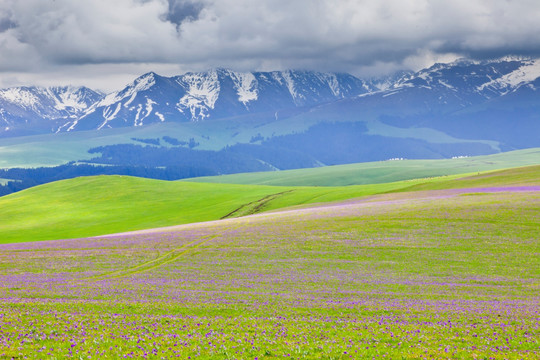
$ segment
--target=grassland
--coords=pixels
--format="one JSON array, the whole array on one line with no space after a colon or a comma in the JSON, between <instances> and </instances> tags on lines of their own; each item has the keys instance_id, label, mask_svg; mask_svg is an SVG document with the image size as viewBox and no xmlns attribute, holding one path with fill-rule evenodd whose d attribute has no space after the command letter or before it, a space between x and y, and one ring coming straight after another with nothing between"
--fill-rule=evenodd
<instances>
[{"instance_id":1,"label":"grassland","mask_svg":"<svg viewBox=\"0 0 540 360\"><path fill-rule=\"evenodd\" d=\"M121 176L105 176L77 178L43 185L0 198L0 243L34 241L82 237L213 220L229 217L235 217L294 206L336 201L389 192L454 188L459 187L539 184L540 166L536 166L483 174L464 178L460 175L426 179L421 179L381 184L335 187L309 187L273 186L172 182Z\"/></svg>"},{"instance_id":2,"label":"grassland","mask_svg":"<svg viewBox=\"0 0 540 360\"><path fill-rule=\"evenodd\" d=\"M284 186L339 186L384 183L413 179L472 173L531 165L540 165L540 148L535 148L501 153L492 155L453 159L384 161L322 167L316 168L269 172L250 173L186 179L190 181L218 183L271 185Z\"/></svg>"},{"instance_id":3,"label":"grassland","mask_svg":"<svg viewBox=\"0 0 540 360\"><path fill-rule=\"evenodd\" d=\"M0 245L0 358L95 359L219 359L538 359L540 355L540 325L538 320L540 277L540 246L537 227L540 222L539 167L501 172L460 180L463 187L497 185L497 189L434 190L383 194L357 200L207 223L182 225L174 228L94 238ZM139 193L145 189L136 179L113 178L120 184L134 186ZM84 186L83 180L98 183L103 179L93 178L58 184L54 186ZM103 199L116 202L120 187L111 187ZM443 179L430 185L446 187L459 181ZM105 192L87 193L90 201ZM218 216L237 205L232 205L214 213ZM257 196L266 196L266 187Z\"/></svg>"}]
</instances>

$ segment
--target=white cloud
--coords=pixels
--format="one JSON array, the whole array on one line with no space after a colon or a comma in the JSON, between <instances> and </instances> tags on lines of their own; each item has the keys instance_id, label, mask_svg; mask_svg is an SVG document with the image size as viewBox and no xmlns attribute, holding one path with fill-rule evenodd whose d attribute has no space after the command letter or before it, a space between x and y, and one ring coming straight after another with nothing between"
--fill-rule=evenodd
<instances>
[{"instance_id":1,"label":"white cloud","mask_svg":"<svg viewBox=\"0 0 540 360\"><path fill-rule=\"evenodd\" d=\"M13 71L0 76L0 88L4 88L14 86L37 86L66 85L85 86L106 92L109 92L122 89L126 85L142 74L153 71L164 76L172 76L184 73L190 70L174 64L152 63L125 63L123 64L106 64L68 65L48 67L46 71Z\"/></svg>"},{"instance_id":2,"label":"white cloud","mask_svg":"<svg viewBox=\"0 0 540 360\"><path fill-rule=\"evenodd\" d=\"M20 42L35 48L48 61L58 63L97 63L122 61L146 61L158 58L170 57L167 45L176 41L175 25L160 19L167 11L166 2L160 1L141 2L129 0L117 0L113 1L103 0L74 1L70 0L25 0L23 1L12 1L11 9L14 15Z\"/></svg>"},{"instance_id":3,"label":"white cloud","mask_svg":"<svg viewBox=\"0 0 540 360\"><path fill-rule=\"evenodd\" d=\"M109 75L112 70L122 72L122 67L114 64L125 64L128 69L155 67L177 68L197 70L220 66L244 70L288 68L305 68L357 72L416 66L459 56L490 57L508 54L540 55L540 3L536 0L510 1L506 0L268 0L102 0L0 0L0 23L7 24L0 28L0 71L34 74L50 72L58 75L64 69L83 79L87 70L95 79L97 67ZM78 67L79 71L68 70Z\"/></svg>"}]
</instances>

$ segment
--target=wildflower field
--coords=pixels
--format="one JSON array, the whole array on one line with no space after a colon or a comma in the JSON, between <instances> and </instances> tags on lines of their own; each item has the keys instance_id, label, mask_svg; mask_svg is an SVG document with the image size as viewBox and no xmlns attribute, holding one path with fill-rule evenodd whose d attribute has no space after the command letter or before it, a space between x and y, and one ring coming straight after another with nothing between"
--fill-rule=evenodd
<instances>
[{"instance_id":1,"label":"wildflower field","mask_svg":"<svg viewBox=\"0 0 540 360\"><path fill-rule=\"evenodd\" d=\"M92 238L6 244L0 245L0 359L122 359L127 358L172 359L540 359L540 186L530 185L412 192L371 196L363 199L203 223Z\"/></svg>"}]
</instances>

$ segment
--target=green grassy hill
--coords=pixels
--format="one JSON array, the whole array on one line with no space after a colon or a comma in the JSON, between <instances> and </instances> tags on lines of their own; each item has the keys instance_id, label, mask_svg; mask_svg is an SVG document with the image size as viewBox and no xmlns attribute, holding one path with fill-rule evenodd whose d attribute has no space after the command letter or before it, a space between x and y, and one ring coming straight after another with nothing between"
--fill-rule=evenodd
<instances>
[{"instance_id":1,"label":"green grassy hill","mask_svg":"<svg viewBox=\"0 0 540 360\"><path fill-rule=\"evenodd\" d=\"M490 155L465 158L437 160L417 160L385 161L332 166L316 168L270 172L249 173L187 179L187 181L240 184L276 185L285 186L338 186L383 183L404 180L467 173L471 173L540 164L540 148L534 148Z\"/></svg>"},{"instance_id":2,"label":"green grassy hill","mask_svg":"<svg viewBox=\"0 0 540 360\"><path fill-rule=\"evenodd\" d=\"M308 187L244 185L179 182L171 182L122 176L102 176L71 179L39 186L0 198L0 243L20 242L82 237L220 219L228 217L234 217L292 206L344 200L374 194L401 191L443 189L458 187L540 184L540 165L484 174L465 178L461 175L378 184L336 187Z\"/></svg>"}]
</instances>

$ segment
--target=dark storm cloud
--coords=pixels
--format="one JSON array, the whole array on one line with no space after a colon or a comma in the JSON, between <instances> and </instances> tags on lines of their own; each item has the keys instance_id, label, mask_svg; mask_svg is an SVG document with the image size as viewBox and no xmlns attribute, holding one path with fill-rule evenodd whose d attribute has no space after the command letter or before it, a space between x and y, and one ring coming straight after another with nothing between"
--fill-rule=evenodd
<instances>
[{"instance_id":1,"label":"dark storm cloud","mask_svg":"<svg viewBox=\"0 0 540 360\"><path fill-rule=\"evenodd\" d=\"M46 71L54 66L56 73L63 66L96 64L106 67L115 64L134 68L147 63L149 69L166 63L188 70L200 70L212 67L230 67L239 70L294 68L357 72L420 67L462 56L488 58L506 55L540 56L540 2L532 0L322 0L86 0L0 0L0 71Z\"/></svg>"},{"instance_id":2,"label":"dark storm cloud","mask_svg":"<svg viewBox=\"0 0 540 360\"><path fill-rule=\"evenodd\" d=\"M168 0L168 11L165 17L166 20L171 22L177 25L181 25L185 21L194 21L198 19L200 13L204 7L203 3L198 2L178 0Z\"/></svg>"}]
</instances>

